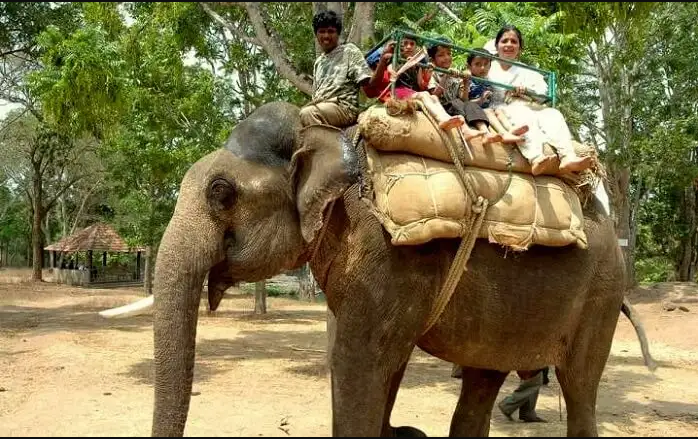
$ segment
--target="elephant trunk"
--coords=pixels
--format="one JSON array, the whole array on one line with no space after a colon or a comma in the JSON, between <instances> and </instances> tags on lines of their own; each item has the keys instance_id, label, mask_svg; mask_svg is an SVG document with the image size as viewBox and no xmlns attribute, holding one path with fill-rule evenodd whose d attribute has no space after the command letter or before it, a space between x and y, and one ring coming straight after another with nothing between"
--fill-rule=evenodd
<instances>
[{"instance_id":1,"label":"elephant trunk","mask_svg":"<svg viewBox=\"0 0 698 439\"><path fill-rule=\"evenodd\" d=\"M180 214L176 212L163 237L156 261L154 284L154 350L155 372L155 399L152 429L152 436L183 436L192 390L197 320L203 282L208 271L222 255L222 230L202 214Z\"/></svg>"}]
</instances>

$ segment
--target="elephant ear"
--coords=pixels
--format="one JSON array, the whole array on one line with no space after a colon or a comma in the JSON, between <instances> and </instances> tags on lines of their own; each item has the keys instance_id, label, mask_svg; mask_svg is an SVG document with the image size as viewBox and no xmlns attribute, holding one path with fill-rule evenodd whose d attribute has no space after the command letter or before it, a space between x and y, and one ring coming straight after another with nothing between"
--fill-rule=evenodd
<instances>
[{"instance_id":1,"label":"elephant ear","mask_svg":"<svg viewBox=\"0 0 698 439\"><path fill-rule=\"evenodd\" d=\"M300 217L302 236L307 243L312 242L322 228L326 209L331 202L342 196L346 189L359 180L359 161L352 141L359 127L355 126L343 130L327 125L312 125L301 129L299 137L299 147L292 156L291 165L291 180L295 189L297 207Z\"/></svg>"}]
</instances>

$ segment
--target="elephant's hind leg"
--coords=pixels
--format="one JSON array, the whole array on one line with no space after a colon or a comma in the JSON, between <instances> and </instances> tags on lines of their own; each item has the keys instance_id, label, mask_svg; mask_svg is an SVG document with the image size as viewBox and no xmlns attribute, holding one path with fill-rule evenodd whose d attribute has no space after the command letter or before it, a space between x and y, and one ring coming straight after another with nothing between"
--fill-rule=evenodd
<instances>
[{"instance_id":1,"label":"elephant's hind leg","mask_svg":"<svg viewBox=\"0 0 698 439\"><path fill-rule=\"evenodd\" d=\"M555 368L558 379L565 399L567 410L567 437L598 437L596 413L597 390L611 347L613 337L619 314L621 298L616 303L598 302L583 310L584 316L580 322L579 329L572 344L568 347L566 359Z\"/></svg>"},{"instance_id":2,"label":"elephant's hind leg","mask_svg":"<svg viewBox=\"0 0 698 439\"><path fill-rule=\"evenodd\" d=\"M471 437L475 436L484 437L489 435L491 412L500 388L509 372L462 367L462 385L460 397L452 419L450 433L450 437Z\"/></svg>"},{"instance_id":3,"label":"elephant's hind leg","mask_svg":"<svg viewBox=\"0 0 698 439\"><path fill-rule=\"evenodd\" d=\"M556 372L565 400L567 411L567 437L598 437L596 422L595 406L597 397L597 389L600 378L589 377L585 371L580 371L575 368L568 369L561 366L556 368Z\"/></svg>"}]
</instances>

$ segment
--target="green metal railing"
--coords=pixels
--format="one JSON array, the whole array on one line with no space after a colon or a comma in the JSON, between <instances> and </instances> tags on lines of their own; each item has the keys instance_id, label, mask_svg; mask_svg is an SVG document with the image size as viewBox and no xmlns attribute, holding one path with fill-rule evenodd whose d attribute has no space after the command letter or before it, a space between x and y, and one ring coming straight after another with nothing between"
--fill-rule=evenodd
<instances>
[{"instance_id":1,"label":"green metal railing","mask_svg":"<svg viewBox=\"0 0 698 439\"><path fill-rule=\"evenodd\" d=\"M408 37L419 42L428 42L442 46L449 47L465 53L476 53L485 57L503 62L540 73L545 77L548 85L548 91L547 95L543 95L529 92L527 94L544 102L550 102L554 108L557 102L556 95L557 88L556 77L556 72L544 70L517 61L507 60L492 54L479 52L451 43L420 35L404 30L396 30L387 36L367 52L366 57L378 50L391 40L395 41L395 49L392 61L394 70L397 71L399 63L406 60L400 56L400 44L403 37ZM473 81L490 85L508 90L515 90L513 86L482 78L476 77L470 77ZM429 67L436 71L449 74L449 71L435 66L424 63L419 63L423 67ZM391 94L394 98L395 81L391 85Z\"/></svg>"}]
</instances>

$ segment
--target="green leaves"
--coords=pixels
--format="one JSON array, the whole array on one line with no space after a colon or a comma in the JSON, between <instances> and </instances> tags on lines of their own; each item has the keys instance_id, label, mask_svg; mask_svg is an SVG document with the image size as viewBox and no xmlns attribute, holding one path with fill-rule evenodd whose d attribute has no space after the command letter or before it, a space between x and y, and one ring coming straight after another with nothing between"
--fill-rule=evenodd
<instances>
[{"instance_id":1,"label":"green leaves","mask_svg":"<svg viewBox=\"0 0 698 439\"><path fill-rule=\"evenodd\" d=\"M130 82L126 75L126 66L119 48L115 42L108 41L106 32L99 27L89 26L82 28L67 36L54 26L49 26L39 37L37 42L42 53L41 61L44 68L28 75L27 82L32 94L39 97L45 117L63 132L79 135L85 132L89 132L100 138L108 136L115 123L128 108L130 87Z\"/></svg>"},{"instance_id":2,"label":"green leaves","mask_svg":"<svg viewBox=\"0 0 698 439\"><path fill-rule=\"evenodd\" d=\"M17 49L27 53L31 52L32 47L35 43L35 38L50 24L58 25L63 28L71 30L77 28L79 4L67 2L0 2L0 54Z\"/></svg>"}]
</instances>

